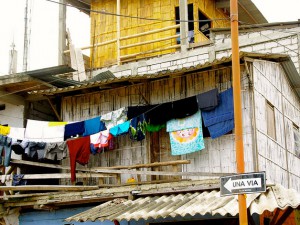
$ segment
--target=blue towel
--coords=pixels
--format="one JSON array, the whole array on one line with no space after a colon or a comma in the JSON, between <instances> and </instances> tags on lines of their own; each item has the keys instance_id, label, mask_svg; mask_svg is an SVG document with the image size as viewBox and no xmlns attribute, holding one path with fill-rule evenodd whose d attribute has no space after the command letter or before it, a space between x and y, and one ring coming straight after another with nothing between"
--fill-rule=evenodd
<instances>
[{"instance_id":1,"label":"blue towel","mask_svg":"<svg viewBox=\"0 0 300 225\"><path fill-rule=\"evenodd\" d=\"M227 133L233 129L234 127L234 115L233 96L233 92L232 88L231 88L221 93L220 94L220 100L219 104L214 110L208 111L202 111L202 115L204 124L208 129L211 137L216 138L221 136Z\"/></svg>"},{"instance_id":2,"label":"blue towel","mask_svg":"<svg viewBox=\"0 0 300 225\"><path fill-rule=\"evenodd\" d=\"M234 126L234 119L230 119L232 120L227 120L213 125L208 127L209 132L212 139L219 137L226 134L231 131L233 130Z\"/></svg>"},{"instance_id":3,"label":"blue towel","mask_svg":"<svg viewBox=\"0 0 300 225\"><path fill-rule=\"evenodd\" d=\"M219 104L214 110L208 111L202 111L202 115L205 127L206 126L207 127L212 125L218 123L228 120L233 119L234 117L233 97L233 92L232 88L220 93L220 100Z\"/></svg>"},{"instance_id":4,"label":"blue towel","mask_svg":"<svg viewBox=\"0 0 300 225\"><path fill-rule=\"evenodd\" d=\"M98 117L90 119L84 121L84 126L85 130L83 134L83 136L88 136L94 134L95 134L106 129L105 126L104 121L103 123L100 119L102 118L99 116Z\"/></svg>"},{"instance_id":5,"label":"blue towel","mask_svg":"<svg viewBox=\"0 0 300 225\"><path fill-rule=\"evenodd\" d=\"M128 133L130 125L130 121L127 121L121 124L118 124L118 125L111 128L110 129L109 131L111 135L112 134L114 137L118 136Z\"/></svg>"}]
</instances>

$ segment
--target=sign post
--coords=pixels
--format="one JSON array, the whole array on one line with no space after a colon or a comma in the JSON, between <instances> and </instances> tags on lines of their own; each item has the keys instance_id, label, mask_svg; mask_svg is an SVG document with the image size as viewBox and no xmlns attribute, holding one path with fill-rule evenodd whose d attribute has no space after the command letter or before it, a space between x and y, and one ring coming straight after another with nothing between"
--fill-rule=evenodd
<instances>
[{"instance_id":1,"label":"sign post","mask_svg":"<svg viewBox=\"0 0 300 225\"><path fill-rule=\"evenodd\" d=\"M221 186L220 190L221 196L231 195L238 194L245 194L250 193L265 192L266 190L266 179L265 172L255 172L253 173L246 173L228 176L221 177Z\"/></svg>"}]
</instances>

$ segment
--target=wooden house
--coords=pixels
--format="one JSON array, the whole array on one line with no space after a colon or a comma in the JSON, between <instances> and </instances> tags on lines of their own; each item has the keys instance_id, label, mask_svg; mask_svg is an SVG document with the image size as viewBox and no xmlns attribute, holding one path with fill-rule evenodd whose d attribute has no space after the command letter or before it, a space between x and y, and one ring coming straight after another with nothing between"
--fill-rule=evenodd
<instances>
[{"instance_id":1,"label":"wooden house","mask_svg":"<svg viewBox=\"0 0 300 225\"><path fill-rule=\"evenodd\" d=\"M232 90L232 78L231 57L228 33L229 1L128 1L66 1L91 15L91 46L83 47L91 50L85 81L81 81L79 72L65 66L29 72L21 78L33 82L38 82L38 86L20 81L28 87L17 91L28 104L24 127L28 124L27 120L81 122L122 109L149 107L144 113L166 105L172 105L171 109L156 113L154 119L165 118L190 107L190 99L214 90L220 94ZM11 159L11 168L4 173L23 173L25 180L31 181L33 185L11 186L9 180L0 190L6 192L1 201L2 208L0 212L6 223L19 224L71 224L82 222L89 224L145 224L180 223L207 224L213 221L218 224L238 224L237 198L233 196L220 197L220 187L219 176L236 174L235 130L234 126L218 137L213 137L202 120L204 115L201 110L201 127L204 146L187 154L173 154L171 135L165 127L153 132L147 131L143 140L135 140L127 133L113 138L113 149L103 148L100 152L90 155L88 165L76 165L76 185L70 181L70 156L55 162L30 160ZM299 213L300 197L300 179L299 138L300 116L299 65L295 55L268 42L262 37L270 25L261 25L250 30L245 27L241 37L241 49L246 50L251 46L251 51L240 52L242 112L243 118L243 136L246 172L266 171L267 192L247 195L249 224L293 224ZM266 23L265 19L250 0L239 1L240 19L246 23ZM290 40L285 46L296 51L293 46L299 43L297 34L291 33L287 36L276 35L273 40L282 45L282 41ZM15 81L2 82L1 87L9 93ZM287 25L286 29L298 30L299 21ZM75 52L71 47L64 52L71 55ZM180 107L173 111L173 104L182 103ZM282 24L276 24L276 29L282 29ZM43 111L41 105L49 109ZM250 35L256 38L249 40Z\"/></svg>"}]
</instances>

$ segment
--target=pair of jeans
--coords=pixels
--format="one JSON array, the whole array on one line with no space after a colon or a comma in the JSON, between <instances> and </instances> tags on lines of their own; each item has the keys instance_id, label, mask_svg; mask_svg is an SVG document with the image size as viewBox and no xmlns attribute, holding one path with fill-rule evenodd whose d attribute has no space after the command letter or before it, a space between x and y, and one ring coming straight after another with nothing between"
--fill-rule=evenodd
<instances>
[{"instance_id":1,"label":"pair of jeans","mask_svg":"<svg viewBox=\"0 0 300 225\"><path fill-rule=\"evenodd\" d=\"M0 164L2 164L6 167L8 167L10 163L11 155L11 146L12 140L11 138L6 136L0 135ZM2 157L3 151L4 149L4 162L3 159L3 155Z\"/></svg>"}]
</instances>

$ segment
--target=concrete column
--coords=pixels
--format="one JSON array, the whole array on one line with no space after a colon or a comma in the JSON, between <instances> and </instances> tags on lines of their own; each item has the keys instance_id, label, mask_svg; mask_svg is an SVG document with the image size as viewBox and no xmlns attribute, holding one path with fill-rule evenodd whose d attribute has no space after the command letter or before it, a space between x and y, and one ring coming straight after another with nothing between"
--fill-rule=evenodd
<instances>
[{"instance_id":1,"label":"concrete column","mask_svg":"<svg viewBox=\"0 0 300 225\"><path fill-rule=\"evenodd\" d=\"M180 37L181 51L183 52L187 51L188 45L189 45L188 40L188 22L180 22ZM187 0L179 0L179 7L180 21L188 21L188 9Z\"/></svg>"},{"instance_id":2,"label":"concrete column","mask_svg":"<svg viewBox=\"0 0 300 225\"><path fill-rule=\"evenodd\" d=\"M64 52L66 49L66 4L66 0L59 0L59 9L59 28L58 39L59 37L58 44L58 65L66 65Z\"/></svg>"}]
</instances>

